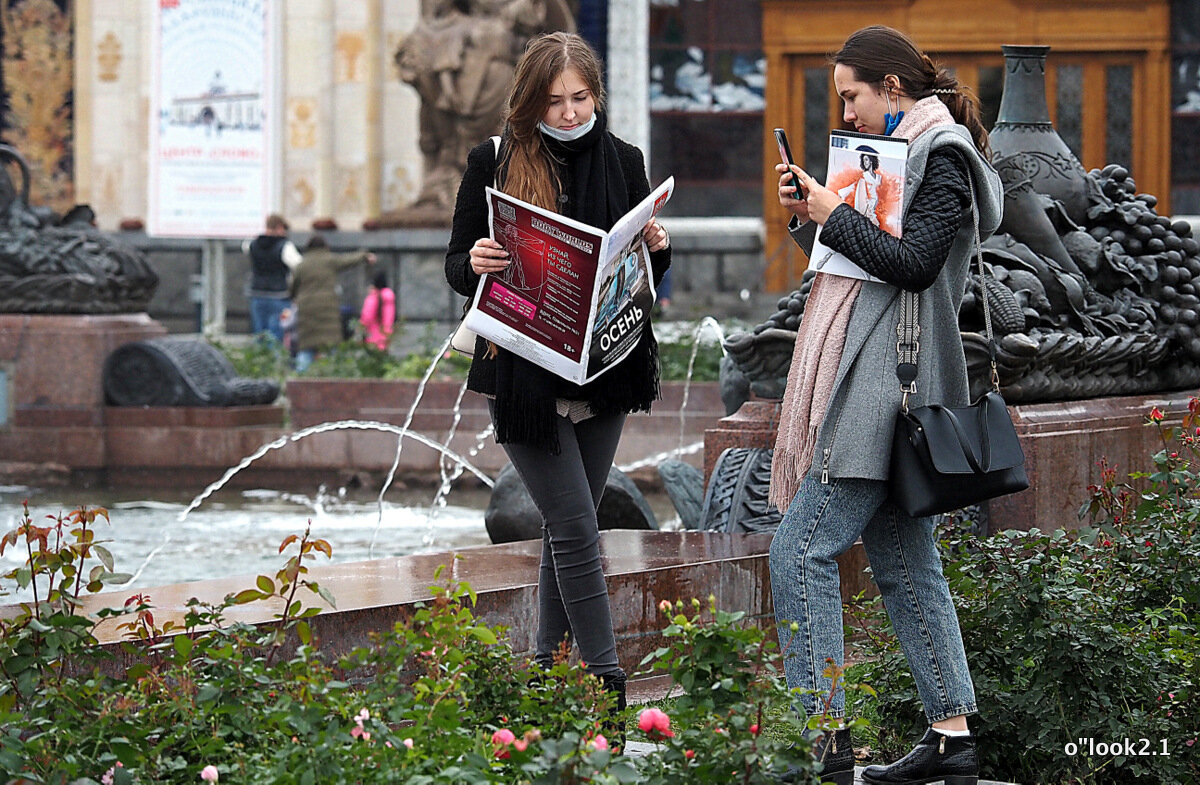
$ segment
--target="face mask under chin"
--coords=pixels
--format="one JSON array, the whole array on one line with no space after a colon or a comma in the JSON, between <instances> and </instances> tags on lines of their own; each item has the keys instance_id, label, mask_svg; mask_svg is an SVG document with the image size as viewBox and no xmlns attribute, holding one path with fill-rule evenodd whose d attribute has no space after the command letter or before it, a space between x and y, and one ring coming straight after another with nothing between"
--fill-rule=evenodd
<instances>
[{"instance_id":1,"label":"face mask under chin","mask_svg":"<svg viewBox=\"0 0 1200 785\"><path fill-rule=\"evenodd\" d=\"M543 122L539 122L539 130L544 134L554 139L565 142L575 140L580 138L588 133L594 125L596 120L596 115L593 113L592 117L585 123L580 125L573 129L564 131L550 126Z\"/></svg>"}]
</instances>

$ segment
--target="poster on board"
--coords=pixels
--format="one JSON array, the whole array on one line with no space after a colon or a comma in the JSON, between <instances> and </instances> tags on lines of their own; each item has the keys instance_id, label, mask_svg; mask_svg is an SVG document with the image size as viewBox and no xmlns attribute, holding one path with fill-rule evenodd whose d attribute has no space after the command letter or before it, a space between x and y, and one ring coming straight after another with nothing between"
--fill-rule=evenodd
<instances>
[{"instance_id":1,"label":"poster on board","mask_svg":"<svg viewBox=\"0 0 1200 785\"><path fill-rule=\"evenodd\" d=\"M253 236L261 231L264 217L277 205L275 83L276 3L271 0L156 0L154 7L149 143L148 233L154 236L216 238Z\"/></svg>"}]
</instances>

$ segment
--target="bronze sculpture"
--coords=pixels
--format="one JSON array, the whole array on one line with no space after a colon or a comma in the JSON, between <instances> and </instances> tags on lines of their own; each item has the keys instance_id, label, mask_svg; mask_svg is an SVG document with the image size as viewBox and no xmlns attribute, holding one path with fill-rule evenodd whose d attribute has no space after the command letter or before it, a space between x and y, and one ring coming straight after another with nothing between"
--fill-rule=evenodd
<instances>
[{"instance_id":1,"label":"bronze sculpture","mask_svg":"<svg viewBox=\"0 0 1200 785\"><path fill-rule=\"evenodd\" d=\"M0 164L17 164L22 176L21 188L17 188L5 168L0 170L0 313L67 314L113 314L145 311L158 283L158 277L149 266L142 252L102 234L86 219L87 211L77 209L67 216L84 214L85 219L54 222L46 213L29 205L29 167L18 151L8 145L0 145Z\"/></svg>"}]
</instances>

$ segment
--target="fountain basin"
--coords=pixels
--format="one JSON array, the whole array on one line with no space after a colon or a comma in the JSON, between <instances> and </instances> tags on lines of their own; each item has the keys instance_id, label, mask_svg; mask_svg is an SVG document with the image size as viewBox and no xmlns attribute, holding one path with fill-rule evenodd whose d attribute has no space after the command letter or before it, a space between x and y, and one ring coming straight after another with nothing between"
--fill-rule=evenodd
<instances>
[{"instance_id":1,"label":"fountain basin","mask_svg":"<svg viewBox=\"0 0 1200 785\"><path fill-rule=\"evenodd\" d=\"M411 613L415 603L431 599L435 571L443 566L443 580L467 581L479 595L474 614L486 623L509 626L508 639L517 655L532 654L536 624L536 584L541 542L530 541L351 563L310 565L308 577L332 591L338 607L330 610L317 596L302 591L297 598L323 606L323 612L311 620L314 636L331 657L368 643L369 633L388 629ZM601 552L612 602L613 620L622 667L634 674L642 658L660 645L664 619L657 606L660 601L715 596L717 608L746 610L748 623L773 628L774 617L769 578L768 553L771 535L733 535L713 533L612 530L601 533ZM189 598L218 602L226 595L253 586L252 575L142 589L151 599L157 624L183 620ZM229 608L226 619L255 624L269 623L280 607L267 601ZM137 662L137 651L121 651L115 626L119 620L106 620L97 631L97 638L111 646L119 670ZM91 614L105 607L120 607L131 592L108 592L85 597L81 610ZM0 615L13 613L12 606L0 607Z\"/></svg>"},{"instance_id":2,"label":"fountain basin","mask_svg":"<svg viewBox=\"0 0 1200 785\"><path fill-rule=\"evenodd\" d=\"M378 421L394 427L403 425L419 383L407 380L305 379L290 380L286 390L291 407L106 407L94 405L85 421L64 421L60 412L24 412L20 421L0 430L0 483L99 485L146 488L202 487L263 446L302 428L339 420ZM320 484L380 487L396 456L397 436L393 433L338 429L310 436L267 453L231 479L233 487L313 488ZM702 442L704 432L725 414L716 383L692 383L684 409L685 383L667 381L652 414L631 415L617 455L618 466L643 461L644 468L631 472L638 482L656 483L655 462L646 457ZM508 459L490 437L480 438L489 422L485 399L471 392L463 396L456 433L449 446L491 477L496 475ZM410 428L437 443L444 443L453 423L461 381L429 381ZM438 481L440 452L406 438L396 476L405 483L425 485ZM701 462L697 447L679 458Z\"/></svg>"}]
</instances>

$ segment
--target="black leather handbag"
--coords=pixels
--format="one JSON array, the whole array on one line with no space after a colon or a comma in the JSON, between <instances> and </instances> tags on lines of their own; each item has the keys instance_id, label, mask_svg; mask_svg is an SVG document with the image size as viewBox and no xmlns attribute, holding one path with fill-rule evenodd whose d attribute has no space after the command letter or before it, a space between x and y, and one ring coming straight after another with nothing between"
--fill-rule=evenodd
<instances>
[{"instance_id":1,"label":"black leather handbag","mask_svg":"<svg viewBox=\"0 0 1200 785\"><path fill-rule=\"evenodd\" d=\"M1029 484L1024 467L1024 455L1006 405L1000 393L992 329L979 236L978 216L973 206L972 212L986 334L990 354L992 388L969 406L954 408L936 404L909 409L908 396L915 391L919 331L917 294L906 291L901 293L901 318L897 328L899 361L896 372L901 383L902 401L894 432L890 462L889 485L891 500L913 518L944 513L1028 488Z\"/></svg>"}]
</instances>

